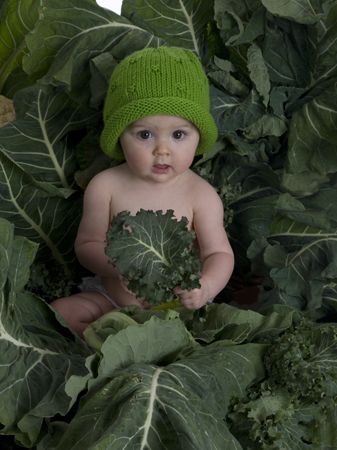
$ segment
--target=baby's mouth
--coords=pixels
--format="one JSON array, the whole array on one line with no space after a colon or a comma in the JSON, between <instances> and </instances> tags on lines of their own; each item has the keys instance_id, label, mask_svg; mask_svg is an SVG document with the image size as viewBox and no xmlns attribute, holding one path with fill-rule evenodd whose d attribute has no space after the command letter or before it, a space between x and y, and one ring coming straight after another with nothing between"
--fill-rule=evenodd
<instances>
[{"instance_id":1,"label":"baby's mouth","mask_svg":"<svg viewBox=\"0 0 337 450\"><path fill-rule=\"evenodd\" d=\"M162 174L166 174L170 170L170 166L166 164L157 164L153 166L153 170L155 173Z\"/></svg>"}]
</instances>

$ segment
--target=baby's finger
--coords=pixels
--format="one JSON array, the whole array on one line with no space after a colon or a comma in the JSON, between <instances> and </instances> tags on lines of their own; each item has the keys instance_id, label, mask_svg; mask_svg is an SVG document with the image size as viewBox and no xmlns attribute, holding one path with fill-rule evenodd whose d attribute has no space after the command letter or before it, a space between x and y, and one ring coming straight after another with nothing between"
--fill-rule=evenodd
<instances>
[{"instance_id":1,"label":"baby's finger","mask_svg":"<svg viewBox=\"0 0 337 450\"><path fill-rule=\"evenodd\" d=\"M185 292L186 291L182 289L180 285L179 286L175 286L173 289L173 293L176 295L179 295Z\"/></svg>"},{"instance_id":2,"label":"baby's finger","mask_svg":"<svg viewBox=\"0 0 337 450\"><path fill-rule=\"evenodd\" d=\"M188 301L189 300L185 301L181 301L182 304L185 308L190 309L197 309L193 301Z\"/></svg>"},{"instance_id":3,"label":"baby's finger","mask_svg":"<svg viewBox=\"0 0 337 450\"><path fill-rule=\"evenodd\" d=\"M183 291L182 293L177 296L179 296L179 300L185 300L185 301L189 299L191 299L190 293L188 291L186 292Z\"/></svg>"}]
</instances>

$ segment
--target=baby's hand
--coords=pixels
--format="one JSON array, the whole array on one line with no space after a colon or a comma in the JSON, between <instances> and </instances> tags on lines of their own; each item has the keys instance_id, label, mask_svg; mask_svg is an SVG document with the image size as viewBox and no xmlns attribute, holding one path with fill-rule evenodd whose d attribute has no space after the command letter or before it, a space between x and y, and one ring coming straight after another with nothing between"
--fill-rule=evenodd
<instances>
[{"instance_id":1,"label":"baby's hand","mask_svg":"<svg viewBox=\"0 0 337 450\"><path fill-rule=\"evenodd\" d=\"M129 283L130 282L126 282L122 279L124 278L119 274L119 279L122 287L124 291L131 295L135 296L137 294L135 294L127 288L127 287Z\"/></svg>"},{"instance_id":2,"label":"baby's hand","mask_svg":"<svg viewBox=\"0 0 337 450\"><path fill-rule=\"evenodd\" d=\"M140 306L145 309L150 309L151 307L150 303L146 302L143 296L142 298L138 298L133 301L132 304L136 304ZM137 295L131 291L127 288L128 284L129 283L124 281L122 276L120 275L119 274L119 279L122 287L124 291L131 295L135 297Z\"/></svg>"},{"instance_id":3,"label":"baby's hand","mask_svg":"<svg viewBox=\"0 0 337 450\"><path fill-rule=\"evenodd\" d=\"M179 297L179 300L184 307L188 309L198 309L202 307L210 298L208 292L207 284L203 283L200 278L201 288L191 290L191 291L181 289L181 286L177 286L173 289L173 293Z\"/></svg>"}]
</instances>

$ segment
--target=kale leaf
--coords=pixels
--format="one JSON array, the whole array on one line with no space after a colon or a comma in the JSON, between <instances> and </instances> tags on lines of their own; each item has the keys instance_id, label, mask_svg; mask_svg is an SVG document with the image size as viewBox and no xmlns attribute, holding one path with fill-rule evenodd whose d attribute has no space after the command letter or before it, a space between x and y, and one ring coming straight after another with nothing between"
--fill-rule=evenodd
<instances>
[{"instance_id":1,"label":"kale leaf","mask_svg":"<svg viewBox=\"0 0 337 450\"><path fill-rule=\"evenodd\" d=\"M251 386L247 397L240 399L233 407L233 412L228 415L229 419L232 423L230 430L243 446L247 445L249 449L266 449L273 450L287 448L292 448L298 450L306 450L310 444L312 449L323 449L322 445L335 449L337 438L336 424L337 408L337 384L337 328L335 324L325 324L319 325L304 318L299 325L290 327L280 337L276 338L264 356L264 361L267 377L263 382Z\"/></svg>"},{"instance_id":2,"label":"kale leaf","mask_svg":"<svg viewBox=\"0 0 337 450\"><path fill-rule=\"evenodd\" d=\"M165 214L160 210L155 212L141 209L135 216L131 216L129 211L123 211L112 218L111 227L107 233L107 239L108 245L105 250L110 259L110 263L117 267L124 280L129 282L128 288L139 297L145 297L150 304L155 305L172 301L176 298L172 291L175 286L181 285L182 289L189 289L200 288L199 278L200 280L199 269L200 263L197 250L191 248L195 237L195 232L187 228L188 220L184 217L179 221L173 217L173 210L168 210Z\"/></svg>"}]
</instances>

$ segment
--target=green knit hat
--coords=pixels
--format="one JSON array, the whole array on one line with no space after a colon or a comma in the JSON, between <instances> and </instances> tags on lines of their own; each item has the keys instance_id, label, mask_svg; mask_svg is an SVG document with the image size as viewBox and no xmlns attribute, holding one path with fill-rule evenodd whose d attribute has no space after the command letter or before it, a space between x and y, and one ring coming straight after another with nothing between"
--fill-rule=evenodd
<instances>
[{"instance_id":1,"label":"green knit hat","mask_svg":"<svg viewBox=\"0 0 337 450\"><path fill-rule=\"evenodd\" d=\"M212 116L209 111L210 107L208 80L198 59L190 50L170 47L161 47L157 48L148 48L135 52L124 59L116 68L111 76L103 113L105 125L101 137L101 146L104 152L114 159L125 159L123 152L118 140L125 127L137 120L152 115L173 115L187 119L196 125L200 134L199 144L196 150L196 155L202 154L211 148L217 138L217 129Z\"/></svg>"}]
</instances>

